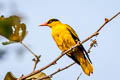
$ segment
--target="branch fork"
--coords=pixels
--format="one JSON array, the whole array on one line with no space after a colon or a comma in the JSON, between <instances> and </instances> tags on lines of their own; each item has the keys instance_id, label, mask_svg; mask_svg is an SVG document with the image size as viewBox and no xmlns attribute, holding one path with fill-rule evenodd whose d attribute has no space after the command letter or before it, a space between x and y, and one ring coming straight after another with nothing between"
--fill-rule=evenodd
<instances>
[{"instance_id":1,"label":"branch fork","mask_svg":"<svg viewBox=\"0 0 120 80\"><path fill-rule=\"evenodd\" d=\"M23 76L22 76L21 80L23 80L27 78L40 72L53 65L56 64L56 63L60 58L73 49L87 41L95 36L99 35L99 31L109 22L119 15L120 13L119 11L118 13L114 15L114 16L109 19L105 18L105 20L104 24L101 25L95 33L88 37L84 40L81 42L79 42L74 46L67 50L63 52L62 53L61 55L57 57L57 58L47 65L43 67L38 70L35 71L35 68L33 72L27 75ZM75 64L75 62L63 68L59 69L51 74L42 78L36 80L41 80L51 77L57 73L70 67ZM36 66L39 61L39 57L38 57L34 54L33 53L31 50L29 50L29 48L27 49L36 57L36 61L35 59L36 63L36 65L35 63ZM96 43L94 41L93 44L91 42L91 46L92 45ZM22 45L25 47L27 46Z\"/></svg>"}]
</instances>

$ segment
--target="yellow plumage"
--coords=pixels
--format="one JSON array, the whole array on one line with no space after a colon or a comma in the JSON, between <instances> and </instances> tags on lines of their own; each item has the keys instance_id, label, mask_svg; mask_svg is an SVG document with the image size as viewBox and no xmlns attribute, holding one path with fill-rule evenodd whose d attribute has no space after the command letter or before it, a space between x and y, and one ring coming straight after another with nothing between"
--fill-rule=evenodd
<instances>
[{"instance_id":1,"label":"yellow plumage","mask_svg":"<svg viewBox=\"0 0 120 80\"><path fill-rule=\"evenodd\" d=\"M47 20L49 21L43 24L40 25L43 26L49 26L51 28L52 32L51 31L54 40L55 40L56 43L58 47L61 51L63 51L67 50L76 44L79 39L76 33L69 25L61 23L59 20L55 19L49 19L51 20ZM69 52L71 53L67 53L67 55L71 58L77 63L81 66L85 74L90 75L90 73L93 73L93 68L91 64L91 62L89 58L88 54L86 54L86 52L83 46L81 44L80 46L75 49L76 50Z\"/></svg>"}]
</instances>

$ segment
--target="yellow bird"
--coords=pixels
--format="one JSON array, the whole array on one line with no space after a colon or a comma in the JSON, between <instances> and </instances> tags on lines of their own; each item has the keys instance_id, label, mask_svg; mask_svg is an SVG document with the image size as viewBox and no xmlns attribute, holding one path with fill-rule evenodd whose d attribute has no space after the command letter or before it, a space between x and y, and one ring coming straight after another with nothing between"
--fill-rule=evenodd
<instances>
[{"instance_id":1,"label":"yellow bird","mask_svg":"<svg viewBox=\"0 0 120 80\"><path fill-rule=\"evenodd\" d=\"M53 38L57 45L59 49L63 52L67 50L73 46L76 45L77 41L80 41L76 33L69 25L61 23L58 19L49 19L48 21L40 25L41 26L48 26L50 27L52 31L51 33ZM82 67L83 70L86 75L90 75L90 73L93 73L93 68L91 64L92 64L91 60L90 60L89 56L83 46L84 45L81 45L74 50L66 54L71 58Z\"/></svg>"}]
</instances>

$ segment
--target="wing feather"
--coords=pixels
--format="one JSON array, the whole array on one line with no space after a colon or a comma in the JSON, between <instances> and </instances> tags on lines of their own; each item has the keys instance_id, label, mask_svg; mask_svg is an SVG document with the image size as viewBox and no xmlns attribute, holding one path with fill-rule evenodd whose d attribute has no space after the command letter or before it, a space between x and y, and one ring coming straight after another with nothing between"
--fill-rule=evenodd
<instances>
[{"instance_id":1,"label":"wing feather","mask_svg":"<svg viewBox=\"0 0 120 80\"><path fill-rule=\"evenodd\" d=\"M66 25L67 30L69 31L72 37L75 41L77 44L77 41L80 41L75 31L68 25ZM81 51L82 49L84 52L84 56L87 56L84 58L88 57L87 58L92 65L92 61L91 61L87 52L83 46L82 43L79 47Z\"/></svg>"}]
</instances>

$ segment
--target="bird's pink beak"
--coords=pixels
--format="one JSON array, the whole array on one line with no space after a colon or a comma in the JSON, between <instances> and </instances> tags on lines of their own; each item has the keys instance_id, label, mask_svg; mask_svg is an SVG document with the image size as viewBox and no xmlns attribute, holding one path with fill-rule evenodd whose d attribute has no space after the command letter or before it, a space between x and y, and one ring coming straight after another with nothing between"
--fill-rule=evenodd
<instances>
[{"instance_id":1,"label":"bird's pink beak","mask_svg":"<svg viewBox=\"0 0 120 80\"><path fill-rule=\"evenodd\" d=\"M44 23L39 25L40 26L48 26L47 22Z\"/></svg>"}]
</instances>

